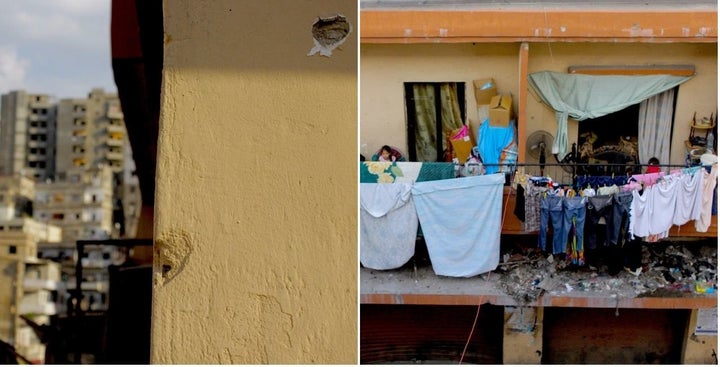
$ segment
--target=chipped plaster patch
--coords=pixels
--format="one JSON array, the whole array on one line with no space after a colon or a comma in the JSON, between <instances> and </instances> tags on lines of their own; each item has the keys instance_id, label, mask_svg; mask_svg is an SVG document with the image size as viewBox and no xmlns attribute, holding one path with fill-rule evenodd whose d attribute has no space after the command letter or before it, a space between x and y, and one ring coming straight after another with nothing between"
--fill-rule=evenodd
<instances>
[{"instance_id":1,"label":"chipped plaster patch","mask_svg":"<svg viewBox=\"0 0 720 367\"><path fill-rule=\"evenodd\" d=\"M343 15L338 14L334 16L325 18L319 17L314 23L312 27L312 33L314 46L306 56L312 56L318 53L323 56L330 57L333 50L341 45L347 40L347 36L352 32L352 27Z\"/></svg>"},{"instance_id":2,"label":"chipped plaster patch","mask_svg":"<svg viewBox=\"0 0 720 367\"><path fill-rule=\"evenodd\" d=\"M176 229L172 229L162 233L156 240L155 245L156 259L155 265L154 278L156 286L161 286L175 278L184 268L192 251L192 242L189 234L183 230Z\"/></svg>"},{"instance_id":3,"label":"chipped plaster patch","mask_svg":"<svg viewBox=\"0 0 720 367\"><path fill-rule=\"evenodd\" d=\"M440 27L439 32L440 37L447 37L448 33L448 29L441 28Z\"/></svg>"},{"instance_id":4,"label":"chipped plaster patch","mask_svg":"<svg viewBox=\"0 0 720 367\"><path fill-rule=\"evenodd\" d=\"M628 29L623 29L623 31L630 33L630 37L652 37L654 33L653 29L650 28L646 29L641 28L638 24L633 24L632 28Z\"/></svg>"},{"instance_id":5,"label":"chipped plaster patch","mask_svg":"<svg viewBox=\"0 0 720 367\"><path fill-rule=\"evenodd\" d=\"M698 35L697 33L696 36L701 37L707 36L711 31L713 29L709 27L700 27L698 31Z\"/></svg>"}]
</instances>

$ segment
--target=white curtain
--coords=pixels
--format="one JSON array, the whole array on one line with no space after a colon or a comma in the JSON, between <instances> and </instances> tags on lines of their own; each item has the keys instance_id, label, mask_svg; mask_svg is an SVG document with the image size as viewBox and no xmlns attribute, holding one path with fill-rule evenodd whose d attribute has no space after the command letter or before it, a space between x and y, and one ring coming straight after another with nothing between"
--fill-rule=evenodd
<instances>
[{"instance_id":1,"label":"white curtain","mask_svg":"<svg viewBox=\"0 0 720 367\"><path fill-rule=\"evenodd\" d=\"M675 94L675 89L671 89L655 95L640 103L639 109L638 128L638 141L639 159L641 164L647 163L651 157L656 157L663 164L668 164L670 160L670 145L673 109Z\"/></svg>"}]
</instances>

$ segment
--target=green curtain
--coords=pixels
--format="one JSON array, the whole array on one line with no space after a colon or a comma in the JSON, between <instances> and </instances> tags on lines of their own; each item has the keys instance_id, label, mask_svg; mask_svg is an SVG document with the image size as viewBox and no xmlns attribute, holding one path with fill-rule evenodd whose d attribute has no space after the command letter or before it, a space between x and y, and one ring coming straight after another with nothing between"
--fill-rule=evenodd
<instances>
[{"instance_id":1,"label":"green curtain","mask_svg":"<svg viewBox=\"0 0 720 367\"><path fill-rule=\"evenodd\" d=\"M600 76L543 71L530 74L528 80L530 85L544 103L555 110L558 126L551 152L562 158L567 154L568 139L567 132L567 119L571 117L579 121L600 117L638 103L652 96L672 88L692 78L668 75L621 76L617 75Z\"/></svg>"},{"instance_id":2,"label":"green curtain","mask_svg":"<svg viewBox=\"0 0 720 367\"><path fill-rule=\"evenodd\" d=\"M438 154L437 137L435 83L414 83L413 88L413 98L417 123L415 128L416 156L418 161L431 162L437 161ZM463 126L457 90L457 83L439 83L442 124L441 133L441 150L447 149L447 133Z\"/></svg>"}]
</instances>

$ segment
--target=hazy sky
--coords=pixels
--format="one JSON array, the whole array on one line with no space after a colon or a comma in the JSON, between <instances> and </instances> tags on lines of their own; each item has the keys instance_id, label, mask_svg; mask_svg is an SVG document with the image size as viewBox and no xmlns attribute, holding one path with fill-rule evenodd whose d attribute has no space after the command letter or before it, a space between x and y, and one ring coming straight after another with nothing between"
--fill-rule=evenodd
<instances>
[{"instance_id":1,"label":"hazy sky","mask_svg":"<svg viewBox=\"0 0 720 367\"><path fill-rule=\"evenodd\" d=\"M50 94L58 99L62 98L85 97L93 87L99 87L111 92L117 91L112 75L110 45L110 0L0 0L0 95L12 90L23 89L30 93Z\"/></svg>"}]
</instances>

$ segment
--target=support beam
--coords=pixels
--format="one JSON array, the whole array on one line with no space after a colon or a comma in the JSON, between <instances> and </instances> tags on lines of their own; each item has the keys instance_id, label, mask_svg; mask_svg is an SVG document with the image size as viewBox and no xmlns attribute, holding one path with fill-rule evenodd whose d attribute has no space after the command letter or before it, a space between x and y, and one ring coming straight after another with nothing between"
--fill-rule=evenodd
<instances>
[{"instance_id":1,"label":"support beam","mask_svg":"<svg viewBox=\"0 0 720 367\"><path fill-rule=\"evenodd\" d=\"M525 162L525 150L526 146L525 142L526 138L526 117L528 73L528 62L529 46L527 42L523 42L520 46L518 59L519 69L518 75L519 77L519 84L517 102L518 109L517 126L518 129L517 134L518 153L517 162Z\"/></svg>"},{"instance_id":2,"label":"support beam","mask_svg":"<svg viewBox=\"0 0 720 367\"><path fill-rule=\"evenodd\" d=\"M623 43L627 42L658 43L682 42L687 43L717 43L717 9L609 10L546 9L481 10L477 9L455 10L417 10L399 9L369 10L361 11L360 43L456 43L479 42L600 42Z\"/></svg>"},{"instance_id":3,"label":"support beam","mask_svg":"<svg viewBox=\"0 0 720 367\"><path fill-rule=\"evenodd\" d=\"M690 315L683 345L681 360L681 364L709 364L718 365L718 360L717 355L718 335L695 335L695 329L697 325L699 312L704 312L697 309L692 309Z\"/></svg>"},{"instance_id":4,"label":"support beam","mask_svg":"<svg viewBox=\"0 0 720 367\"><path fill-rule=\"evenodd\" d=\"M539 365L541 362L543 347L542 341L543 307L518 307L506 306L503 331L503 364L535 364Z\"/></svg>"}]
</instances>

